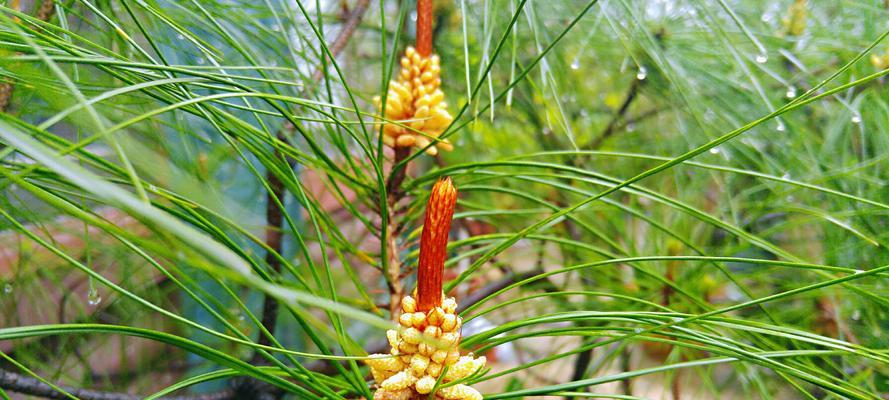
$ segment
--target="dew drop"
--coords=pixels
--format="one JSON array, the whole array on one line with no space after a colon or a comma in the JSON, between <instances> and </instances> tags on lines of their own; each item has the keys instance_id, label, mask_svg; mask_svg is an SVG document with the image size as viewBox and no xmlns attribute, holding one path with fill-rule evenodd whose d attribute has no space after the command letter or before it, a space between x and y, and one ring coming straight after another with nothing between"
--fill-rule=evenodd
<instances>
[{"instance_id":1,"label":"dew drop","mask_svg":"<svg viewBox=\"0 0 889 400\"><path fill-rule=\"evenodd\" d=\"M757 63L762 64L766 63L768 61L768 57L766 53L765 54L764 52L757 55L756 54L755 60Z\"/></svg>"},{"instance_id":2,"label":"dew drop","mask_svg":"<svg viewBox=\"0 0 889 400\"><path fill-rule=\"evenodd\" d=\"M647 71L646 67L642 66L640 66L637 72L636 77L638 80L642 80L646 79L647 75Z\"/></svg>"},{"instance_id":3,"label":"dew drop","mask_svg":"<svg viewBox=\"0 0 889 400\"><path fill-rule=\"evenodd\" d=\"M776 129L777 131L782 132L786 131L786 127L784 123L780 121L779 121L777 126Z\"/></svg>"},{"instance_id":4,"label":"dew drop","mask_svg":"<svg viewBox=\"0 0 889 400\"><path fill-rule=\"evenodd\" d=\"M856 112L854 112L851 118L851 122L854 124L858 124L862 121L860 113Z\"/></svg>"},{"instance_id":5,"label":"dew drop","mask_svg":"<svg viewBox=\"0 0 889 400\"><path fill-rule=\"evenodd\" d=\"M855 274L861 274L865 273L865 271L860 269L856 269L855 272Z\"/></svg>"},{"instance_id":6,"label":"dew drop","mask_svg":"<svg viewBox=\"0 0 889 400\"><path fill-rule=\"evenodd\" d=\"M636 334L641 334L643 331L643 329L641 328L635 328L634 331Z\"/></svg>"},{"instance_id":7,"label":"dew drop","mask_svg":"<svg viewBox=\"0 0 889 400\"><path fill-rule=\"evenodd\" d=\"M99 294L97 289L93 288L89 290L87 297L87 301L88 305L92 306L96 306L100 304L102 300L102 298Z\"/></svg>"},{"instance_id":8,"label":"dew drop","mask_svg":"<svg viewBox=\"0 0 889 400\"><path fill-rule=\"evenodd\" d=\"M856 321L860 320L861 316L861 312L859 309L855 309L857 310L854 310L850 318Z\"/></svg>"},{"instance_id":9,"label":"dew drop","mask_svg":"<svg viewBox=\"0 0 889 400\"><path fill-rule=\"evenodd\" d=\"M719 149L714 147L715 148L712 148L708 151L712 154L719 154L720 150Z\"/></svg>"},{"instance_id":10,"label":"dew drop","mask_svg":"<svg viewBox=\"0 0 889 400\"><path fill-rule=\"evenodd\" d=\"M181 41L185 39L185 36L180 33L178 34L176 34L176 38Z\"/></svg>"},{"instance_id":11,"label":"dew drop","mask_svg":"<svg viewBox=\"0 0 889 400\"><path fill-rule=\"evenodd\" d=\"M3 285L3 293L6 294L11 294L13 291L13 286L9 283L7 283Z\"/></svg>"},{"instance_id":12,"label":"dew drop","mask_svg":"<svg viewBox=\"0 0 889 400\"><path fill-rule=\"evenodd\" d=\"M786 174L783 174L781 178L785 180L789 180L791 177L792 176L788 173L784 173Z\"/></svg>"},{"instance_id":13,"label":"dew drop","mask_svg":"<svg viewBox=\"0 0 889 400\"><path fill-rule=\"evenodd\" d=\"M794 99L797 95L797 90L795 86L791 85L787 87L786 96L789 99Z\"/></svg>"},{"instance_id":14,"label":"dew drop","mask_svg":"<svg viewBox=\"0 0 889 400\"><path fill-rule=\"evenodd\" d=\"M197 64L202 65L206 62L205 61L203 57L197 57L195 61Z\"/></svg>"},{"instance_id":15,"label":"dew drop","mask_svg":"<svg viewBox=\"0 0 889 400\"><path fill-rule=\"evenodd\" d=\"M627 122L626 128L627 132L634 132L636 128L636 124L633 122L629 122L628 124Z\"/></svg>"},{"instance_id":16,"label":"dew drop","mask_svg":"<svg viewBox=\"0 0 889 400\"><path fill-rule=\"evenodd\" d=\"M579 59L575 58L570 65L570 68L574 70L578 70L580 67Z\"/></svg>"}]
</instances>

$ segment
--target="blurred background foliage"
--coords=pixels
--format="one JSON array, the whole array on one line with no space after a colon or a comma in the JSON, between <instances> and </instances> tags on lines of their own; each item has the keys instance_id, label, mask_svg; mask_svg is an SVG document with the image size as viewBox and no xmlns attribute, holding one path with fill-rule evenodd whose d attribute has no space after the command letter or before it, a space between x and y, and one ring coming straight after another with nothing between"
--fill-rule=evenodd
<instances>
[{"instance_id":1,"label":"blurred background foliage","mask_svg":"<svg viewBox=\"0 0 889 400\"><path fill-rule=\"evenodd\" d=\"M446 280L465 308L464 349L489 354L491 370L473 381L489 398L553 396L604 398L745 398L886 399L889 392L889 251L889 184L889 87L887 83L889 4L882 0L798 1L603 0L599 1L469 0L435 2L435 48L443 64L443 87L456 121L446 133L455 151L409 158L401 201L390 202L385 187L393 156L378 140L372 97L382 93L405 46L414 42L414 1L271 1L55 0L40 14L39 3L6 1L0 9L0 77L6 112L0 115L0 230L0 363L5 370L73 387L126 393L206 393L237 398L245 376L276 385L275 396L353 398L371 395L366 369L357 361L384 337L393 279L411 289L423 204L433 179L449 174L460 191ZM270 295L282 302L273 340L259 347L264 299ZM0 378L0 398L21 396ZM269 232L281 232L281 246L268 243ZM282 225L268 224L269 213L283 215ZM401 268L394 278L385 272L395 261Z\"/></svg>"}]
</instances>

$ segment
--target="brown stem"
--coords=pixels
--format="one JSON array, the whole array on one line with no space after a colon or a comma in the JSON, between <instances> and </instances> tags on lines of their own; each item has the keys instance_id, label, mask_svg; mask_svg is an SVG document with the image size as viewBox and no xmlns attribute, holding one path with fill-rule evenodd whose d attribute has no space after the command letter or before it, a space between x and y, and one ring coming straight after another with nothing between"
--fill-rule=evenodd
<instances>
[{"instance_id":1,"label":"brown stem","mask_svg":"<svg viewBox=\"0 0 889 400\"><path fill-rule=\"evenodd\" d=\"M427 57L432 54L433 12L433 0L417 0L417 13L416 36L416 49L420 56Z\"/></svg>"},{"instance_id":2,"label":"brown stem","mask_svg":"<svg viewBox=\"0 0 889 400\"><path fill-rule=\"evenodd\" d=\"M407 164L399 166L399 164L409 156L411 149L408 147L395 147L395 154L392 167L386 188L389 198L390 205L394 206L401 198L403 194L401 190L401 186L406 176Z\"/></svg>"},{"instance_id":3,"label":"brown stem","mask_svg":"<svg viewBox=\"0 0 889 400\"><path fill-rule=\"evenodd\" d=\"M0 370L0 387L18 393L50 399L71 399L66 394L35 378L6 371ZM61 389L77 398L84 400L137 400L142 397L124 393L107 392L61 386ZM214 393L164 398L170 400L226 400L234 398L234 393L230 390L225 390Z\"/></svg>"},{"instance_id":4,"label":"brown stem","mask_svg":"<svg viewBox=\"0 0 889 400\"><path fill-rule=\"evenodd\" d=\"M672 397L673 400L681 400L681 391L680 374L681 372L678 368L674 373L671 387Z\"/></svg>"},{"instance_id":5,"label":"brown stem","mask_svg":"<svg viewBox=\"0 0 889 400\"><path fill-rule=\"evenodd\" d=\"M14 85L10 82L0 83L0 112L6 112L10 102L14 89ZM53 16L55 9L54 4L54 0L44 0L35 15L37 19L46 22ZM11 9L19 10L20 3L18 0L14 0L10 5ZM14 19L18 22L18 17Z\"/></svg>"},{"instance_id":6,"label":"brown stem","mask_svg":"<svg viewBox=\"0 0 889 400\"><path fill-rule=\"evenodd\" d=\"M401 265L399 255L399 248L397 242L397 237L398 227L393 224L389 224L387 235L387 251L388 257L387 269L385 272L387 277L386 281L389 289L390 295L389 307L390 317L394 320L399 316L398 311L400 308L401 299L404 295L401 283Z\"/></svg>"},{"instance_id":7,"label":"brown stem","mask_svg":"<svg viewBox=\"0 0 889 400\"><path fill-rule=\"evenodd\" d=\"M265 238L268 249L265 256L266 262L275 274L280 273L281 265L278 255L282 253L282 234L284 227L283 212L274 199L278 199L283 205L285 190L282 180L269 169L264 176L269 185L269 191L266 197L266 227ZM348 19L330 47L330 54L335 57L343 50L355 31L368 7L369 0L359 0ZM262 324L270 334L274 336L279 307L276 299L266 295L263 300L263 308L261 320ZM293 127L289 124L285 124L285 128L278 132L277 138L283 142L287 141L287 131ZM258 340L258 344L270 345L270 338L261 334ZM324 72L319 68L313 76L314 81L320 80ZM275 157L281 160L285 158L281 151L275 150Z\"/></svg>"},{"instance_id":8,"label":"brown stem","mask_svg":"<svg viewBox=\"0 0 889 400\"><path fill-rule=\"evenodd\" d=\"M266 174L269 190L266 196L266 216L265 239L266 243L271 250L266 252L265 261L272 271L272 278L281 273L281 263L278 257L282 250L282 232L284 219L282 210L278 204L279 200L282 204L285 191L284 185L280 178L269 170ZM271 296L264 296L261 321L262 325L268 329L268 335L260 334L257 343L266 346L271 345L271 339L270 335L274 335L278 314L279 305L276 299ZM281 157L281 153L276 150L276 156Z\"/></svg>"},{"instance_id":9,"label":"brown stem","mask_svg":"<svg viewBox=\"0 0 889 400\"><path fill-rule=\"evenodd\" d=\"M337 37L329 47L330 53L335 57L344 50L350 39L360 24L362 18L369 6L369 0L358 0L345 22ZM322 67L318 67L312 77L313 82L317 82L322 78L324 71Z\"/></svg>"},{"instance_id":10,"label":"brown stem","mask_svg":"<svg viewBox=\"0 0 889 400\"><path fill-rule=\"evenodd\" d=\"M643 81L636 79L634 79L621 106L620 107L601 134L590 144L589 148L594 149L599 148L603 142L611 136L616 130L617 125L625 116L631 104L636 97Z\"/></svg>"},{"instance_id":11,"label":"brown stem","mask_svg":"<svg viewBox=\"0 0 889 400\"><path fill-rule=\"evenodd\" d=\"M406 176L407 165L398 165L410 155L410 147L394 147L395 154L391 170L386 185L389 207L389 214L388 219L390 223L387 228L387 247L388 260L386 274L386 280L390 295L389 308L390 316L393 320L397 317L404 291L401 282L401 264L399 254L399 247L397 243L397 237L401 229L399 225L395 223L396 205L404 195L401 186Z\"/></svg>"},{"instance_id":12,"label":"brown stem","mask_svg":"<svg viewBox=\"0 0 889 400\"><path fill-rule=\"evenodd\" d=\"M13 83L4 82L0 84L0 112L6 112L11 99L14 88Z\"/></svg>"},{"instance_id":13,"label":"brown stem","mask_svg":"<svg viewBox=\"0 0 889 400\"><path fill-rule=\"evenodd\" d=\"M53 15L55 11L55 5L54 0L44 0L41 4L36 13L36 18L40 20L45 22L49 20Z\"/></svg>"},{"instance_id":14,"label":"brown stem","mask_svg":"<svg viewBox=\"0 0 889 400\"><path fill-rule=\"evenodd\" d=\"M620 361L620 368L621 372L628 372L631 370L630 359L630 353L628 347L624 346L621 350L619 357ZM631 378L626 378L621 381L622 394L629 396L632 396L632 382Z\"/></svg>"}]
</instances>

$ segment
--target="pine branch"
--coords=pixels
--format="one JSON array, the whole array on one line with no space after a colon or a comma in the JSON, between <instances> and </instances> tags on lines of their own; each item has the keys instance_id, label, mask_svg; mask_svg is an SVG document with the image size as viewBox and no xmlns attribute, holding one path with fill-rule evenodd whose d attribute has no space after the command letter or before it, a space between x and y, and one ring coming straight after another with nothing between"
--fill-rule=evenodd
<instances>
[{"instance_id":1,"label":"pine branch","mask_svg":"<svg viewBox=\"0 0 889 400\"><path fill-rule=\"evenodd\" d=\"M623 102L604 130L597 138L593 140L589 146L590 149L596 149L600 147L602 143L615 133L619 124L624 118L629 108L629 107L636 98L643 81L636 79L634 79L627 93Z\"/></svg>"},{"instance_id":2,"label":"pine branch","mask_svg":"<svg viewBox=\"0 0 889 400\"><path fill-rule=\"evenodd\" d=\"M281 264L276 255L281 253L283 244L282 237L284 226L283 210L278 205L278 201L284 202L285 189L282 181L272 171L268 171L265 177L269 185L269 191L266 197L266 229L265 240L268 247L265 258L267 263L276 276L281 270ZM368 8L369 0L359 0L337 37L330 48L331 55L335 57L345 48ZM270 296L265 296L263 302L263 309L261 321L271 335L273 335L276 327L279 306L276 299ZM287 141L287 131L293 128L287 123L277 135L278 139ZM261 335L257 343L265 345L270 345L270 338L265 335ZM319 67L313 77L313 82L321 79L323 75L323 69ZM276 157L284 158L283 154L276 150Z\"/></svg>"},{"instance_id":3,"label":"pine branch","mask_svg":"<svg viewBox=\"0 0 889 400\"><path fill-rule=\"evenodd\" d=\"M0 386L5 390L16 392L22 394L50 399L70 399L71 397L53 388L49 385L35 378L7 371L0 370ZM107 392L61 386L61 389L73 396L82 400L137 400L142 397L124 393ZM226 400L235 398L233 390L228 389L207 394L200 394L184 396L168 397L163 398L170 400Z\"/></svg>"},{"instance_id":4,"label":"pine branch","mask_svg":"<svg viewBox=\"0 0 889 400\"><path fill-rule=\"evenodd\" d=\"M11 98L14 91L14 85L10 82L0 83L0 112L6 112L10 103ZM41 4L36 13L36 18L42 21L46 22L53 17L55 11L54 0L44 0ZM14 10L18 8L18 1L12 5Z\"/></svg>"},{"instance_id":5,"label":"pine branch","mask_svg":"<svg viewBox=\"0 0 889 400\"><path fill-rule=\"evenodd\" d=\"M274 199L284 200L284 185L278 176L270 172L266 176L270 189L267 198L266 218L267 216L266 242L270 249L266 255L266 262L277 275L281 269L280 260L274 256L282 251L283 212ZM0 388L14 392L52 399L67 399L71 397L54 389L50 386L36 379L0 369ZM174 397L168 398L182 400L224 400L240 398L247 391L261 397L262 393L273 389L254 379L238 380L234 388L208 394ZM330 48L331 54L335 57L343 50L359 24L369 5L369 0L359 0ZM128 394L62 387L67 392L83 400L124 400L137 399L141 397ZM276 300L269 296L265 296L263 303L262 323L272 335L275 330L279 306ZM53 0L45 0L36 14L42 20L48 20L54 12ZM11 84L1 84L0 89L0 110L4 112L13 88ZM270 338L265 335L259 335L258 344L269 345ZM313 76L314 81L320 80L324 73L320 67ZM277 136L283 141L286 137L286 126ZM284 156L278 152L279 158Z\"/></svg>"}]
</instances>

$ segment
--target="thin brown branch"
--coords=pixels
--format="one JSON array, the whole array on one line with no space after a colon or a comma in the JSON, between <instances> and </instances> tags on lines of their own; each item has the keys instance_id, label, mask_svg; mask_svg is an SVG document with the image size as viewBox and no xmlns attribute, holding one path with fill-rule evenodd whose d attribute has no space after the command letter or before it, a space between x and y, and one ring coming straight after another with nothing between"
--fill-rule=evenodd
<instances>
[{"instance_id":1,"label":"thin brown branch","mask_svg":"<svg viewBox=\"0 0 889 400\"><path fill-rule=\"evenodd\" d=\"M407 165L398 165L410 155L410 147L395 147L395 154L386 189L389 197L390 206L394 206L400 200L403 195L403 191L401 190L401 186L406 176Z\"/></svg>"},{"instance_id":2,"label":"thin brown branch","mask_svg":"<svg viewBox=\"0 0 889 400\"><path fill-rule=\"evenodd\" d=\"M397 317L401 299L404 293L403 285L401 283L401 265L398 248L397 239L399 227L390 223L387 228L387 253L388 257L387 268L384 272L386 276L386 282L389 290L390 296L389 306L390 316L393 320Z\"/></svg>"},{"instance_id":3,"label":"thin brown branch","mask_svg":"<svg viewBox=\"0 0 889 400\"><path fill-rule=\"evenodd\" d=\"M619 357L620 363L620 372L627 372L631 371L631 355L629 350L627 346L624 346L621 350ZM632 396L633 391L631 378L627 377L627 378L621 380L621 384L622 394L628 396Z\"/></svg>"},{"instance_id":4,"label":"thin brown branch","mask_svg":"<svg viewBox=\"0 0 889 400\"><path fill-rule=\"evenodd\" d=\"M46 22L51 19L55 12L55 4L54 0L43 0L35 15L37 19Z\"/></svg>"},{"instance_id":5,"label":"thin brown branch","mask_svg":"<svg viewBox=\"0 0 889 400\"><path fill-rule=\"evenodd\" d=\"M616 128L621 120L623 119L632 103L637 96L643 81L636 79L634 79L623 102L606 127L603 131L597 138L593 140L589 146L590 149L596 149L600 147L602 143L615 133L617 130Z\"/></svg>"},{"instance_id":6,"label":"thin brown branch","mask_svg":"<svg viewBox=\"0 0 889 400\"><path fill-rule=\"evenodd\" d=\"M0 386L6 390L28 395L51 399L71 399L66 394L35 378L6 371L0 370ZM124 393L108 392L62 386L58 386L64 391L82 400L137 400L142 397ZM233 398L233 390L223 390L215 393L169 397L163 398L170 400L227 400Z\"/></svg>"},{"instance_id":7,"label":"thin brown branch","mask_svg":"<svg viewBox=\"0 0 889 400\"><path fill-rule=\"evenodd\" d=\"M282 210L278 203L279 200L283 205L284 184L276 174L268 172L266 178L269 186L269 190L266 196L266 218L265 241L271 250L266 252L265 261L273 272L273 278L281 273L281 262L278 256L281 252L283 243L282 232L284 219ZM270 335L274 335L279 307L278 302L271 296L265 296L263 300L262 316L261 321L262 325L268 329ZM268 335L260 334L258 340L258 344L266 346L271 345L271 339Z\"/></svg>"},{"instance_id":8,"label":"thin brown branch","mask_svg":"<svg viewBox=\"0 0 889 400\"><path fill-rule=\"evenodd\" d=\"M343 51L359 25L363 16L367 10L369 5L369 0L358 0L342 27L337 37L329 48L331 54L335 57ZM325 71L323 67L319 67L312 76L312 82L318 82L323 76Z\"/></svg>"},{"instance_id":9,"label":"thin brown branch","mask_svg":"<svg viewBox=\"0 0 889 400\"><path fill-rule=\"evenodd\" d=\"M10 102L14 89L13 83L9 82L0 83L0 112L6 112ZM36 13L36 18L45 22L52 18L55 10L54 4L54 0L44 0L41 4ZM19 0L11 2L10 7L17 10L19 9Z\"/></svg>"},{"instance_id":10,"label":"thin brown branch","mask_svg":"<svg viewBox=\"0 0 889 400\"><path fill-rule=\"evenodd\" d=\"M266 262L275 274L280 273L281 265L278 255L281 254L283 245L282 234L284 227L283 211L277 202L284 203L285 188L281 179L270 169L265 177L269 185L269 190L266 197L266 221L265 240L268 247L265 258ZM344 49L354 33L369 5L369 0L359 0L337 37L330 47L330 53L334 58ZM276 299L270 296L265 296L263 302L262 323L270 335L274 335L275 331L279 307ZM277 139L286 142L288 128L292 129L292 125L286 124L277 135ZM260 335L258 342L260 344L269 345L271 340L267 335ZM319 81L323 75L323 68L319 67L313 77L313 81ZM285 159L284 155L276 149L276 158Z\"/></svg>"}]
</instances>

